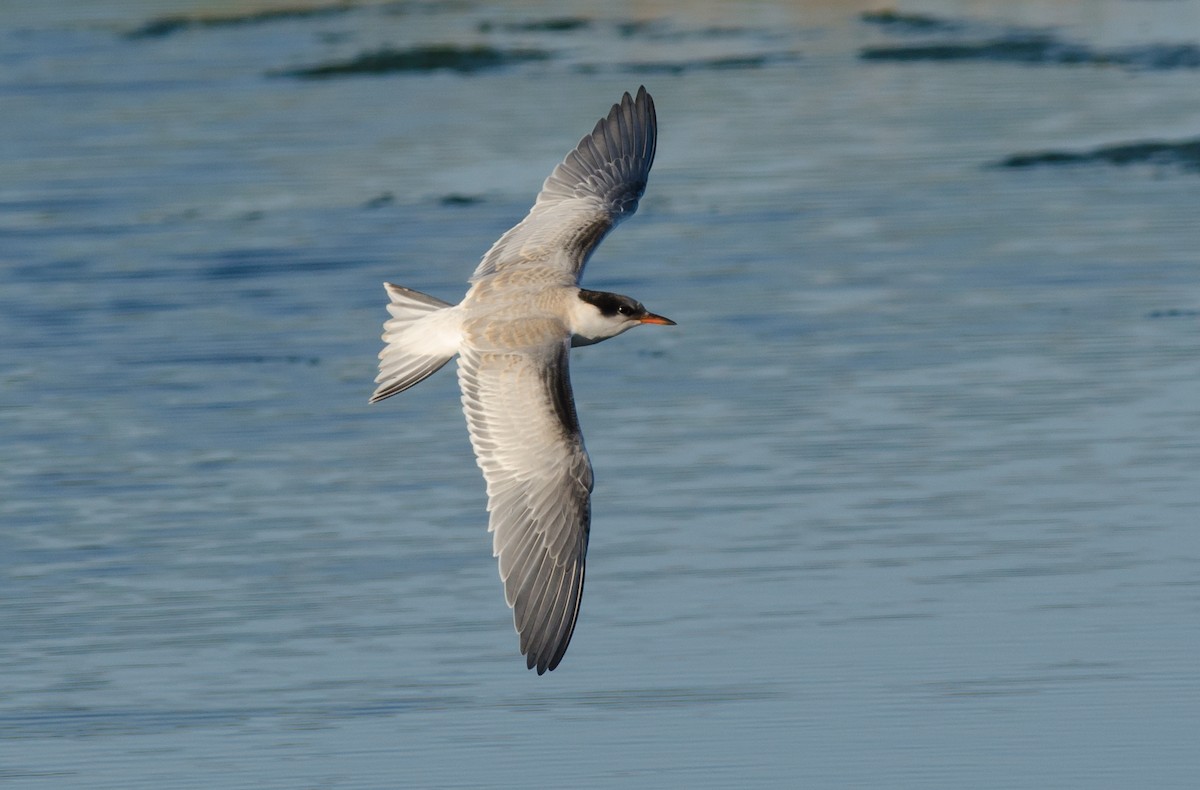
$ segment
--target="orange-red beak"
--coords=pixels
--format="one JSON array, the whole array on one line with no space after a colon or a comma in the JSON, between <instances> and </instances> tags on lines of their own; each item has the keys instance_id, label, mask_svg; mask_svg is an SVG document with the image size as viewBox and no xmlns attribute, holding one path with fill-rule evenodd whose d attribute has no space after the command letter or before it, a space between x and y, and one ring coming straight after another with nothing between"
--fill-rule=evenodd
<instances>
[{"instance_id":1,"label":"orange-red beak","mask_svg":"<svg viewBox=\"0 0 1200 790\"><path fill-rule=\"evenodd\" d=\"M651 313L648 313L639 319L640 323L646 324L667 325L675 325L677 323L665 317Z\"/></svg>"}]
</instances>

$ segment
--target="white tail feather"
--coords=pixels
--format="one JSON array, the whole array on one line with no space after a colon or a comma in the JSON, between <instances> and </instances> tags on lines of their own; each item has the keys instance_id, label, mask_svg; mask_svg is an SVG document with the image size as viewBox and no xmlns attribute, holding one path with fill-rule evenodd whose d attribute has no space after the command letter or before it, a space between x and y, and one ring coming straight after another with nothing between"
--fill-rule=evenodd
<instances>
[{"instance_id":1,"label":"white tail feather","mask_svg":"<svg viewBox=\"0 0 1200 790\"><path fill-rule=\"evenodd\" d=\"M378 385L369 402L374 403L411 387L433 374L453 358L458 351L461 332L457 314L453 305L423 293L385 282L385 287L391 299L388 310L392 317L385 323L382 338L386 345L379 355L379 373L375 380Z\"/></svg>"}]
</instances>

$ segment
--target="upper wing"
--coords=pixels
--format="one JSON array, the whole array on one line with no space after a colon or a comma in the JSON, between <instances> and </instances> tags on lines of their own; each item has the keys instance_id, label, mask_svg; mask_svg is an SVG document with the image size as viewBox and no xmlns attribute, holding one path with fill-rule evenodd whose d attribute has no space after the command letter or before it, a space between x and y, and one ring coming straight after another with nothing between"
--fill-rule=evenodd
<instances>
[{"instance_id":1,"label":"upper wing","mask_svg":"<svg viewBox=\"0 0 1200 790\"><path fill-rule=\"evenodd\" d=\"M560 339L551 347L513 351L463 350L459 362L459 379L472 445L487 483L489 523L507 602L514 609L514 621L529 668L536 667L539 674L556 667L566 651L575 626L582 593L590 520L591 467L577 422L568 375L569 339Z\"/></svg>"},{"instance_id":2,"label":"upper wing","mask_svg":"<svg viewBox=\"0 0 1200 790\"><path fill-rule=\"evenodd\" d=\"M559 165L545 181L533 207L522 221L503 235L486 254L471 278L472 283L504 269L532 261L560 267L577 280L594 248L617 223L634 213L645 188L656 149L656 118L653 100L642 86L634 99L627 93Z\"/></svg>"}]
</instances>

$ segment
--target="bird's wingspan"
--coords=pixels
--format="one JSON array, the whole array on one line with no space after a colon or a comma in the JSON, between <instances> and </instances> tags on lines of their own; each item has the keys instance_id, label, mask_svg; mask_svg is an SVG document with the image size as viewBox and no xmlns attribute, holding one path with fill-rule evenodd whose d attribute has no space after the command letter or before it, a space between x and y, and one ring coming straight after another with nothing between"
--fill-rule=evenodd
<instances>
[{"instance_id":1,"label":"bird's wingspan","mask_svg":"<svg viewBox=\"0 0 1200 790\"><path fill-rule=\"evenodd\" d=\"M569 338L559 339L548 346L507 351L465 349L459 358L459 381L473 449L487 482L489 523L507 601L514 611L514 621L529 668L537 668L539 674L556 667L565 652L576 624L583 587L590 518L591 468L575 413L568 373Z\"/></svg>"},{"instance_id":2,"label":"bird's wingspan","mask_svg":"<svg viewBox=\"0 0 1200 790\"><path fill-rule=\"evenodd\" d=\"M559 165L551 172L528 215L499 239L485 255L471 278L472 283L505 269L531 262L559 267L577 280L593 250L615 225L634 213L645 188L656 149L656 118L654 102L643 86L633 98L627 93Z\"/></svg>"}]
</instances>

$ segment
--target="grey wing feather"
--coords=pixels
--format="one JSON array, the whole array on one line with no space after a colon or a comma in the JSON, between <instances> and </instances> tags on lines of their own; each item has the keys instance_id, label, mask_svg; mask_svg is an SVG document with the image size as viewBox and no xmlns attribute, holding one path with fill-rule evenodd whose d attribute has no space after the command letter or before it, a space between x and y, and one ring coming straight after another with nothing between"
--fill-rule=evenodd
<instances>
[{"instance_id":1,"label":"grey wing feather","mask_svg":"<svg viewBox=\"0 0 1200 790\"><path fill-rule=\"evenodd\" d=\"M464 350L458 363L463 404L476 457L487 481L489 525L508 604L513 608L514 622L528 667L542 673L555 668L563 657L574 630L582 594L590 521L591 468L574 411L567 366L569 339L547 348L500 351Z\"/></svg>"},{"instance_id":2,"label":"grey wing feather","mask_svg":"<svg viewBox=\"0 0 1200 790\"><path fill-rule=\"evenodd\" d=\"M577 280L593 250L615 225L635 212L646 185L656 148L656 116L653 100L642 86L634 99L627 93L546 179L533 207L522 221L503 235L486 254L470 280L474 282L510 267L532 262L555 265Z\"/></svg>"},{"instance_id":3,"label":"grey wing feather","mask_svg":"<svg viewBox=\"0 0 1200 790\"><path fill-rule=\"evenodd\" d=\"M410 356L392 366L381 367L376 380L379 384L367 403L375 403L399 393L421 382L442 368L452 357Z\"/></svg>"}]
</instances>

